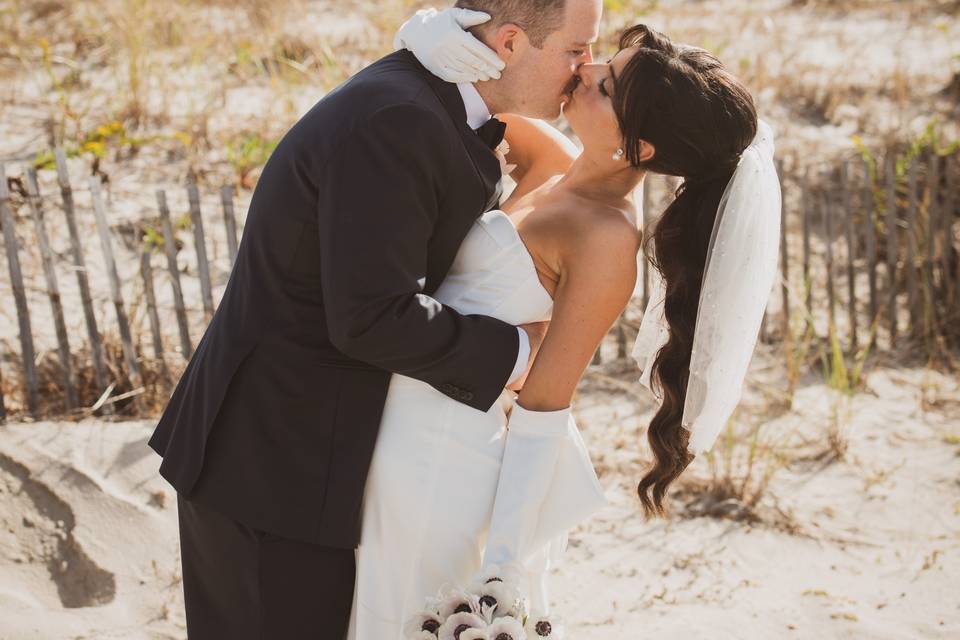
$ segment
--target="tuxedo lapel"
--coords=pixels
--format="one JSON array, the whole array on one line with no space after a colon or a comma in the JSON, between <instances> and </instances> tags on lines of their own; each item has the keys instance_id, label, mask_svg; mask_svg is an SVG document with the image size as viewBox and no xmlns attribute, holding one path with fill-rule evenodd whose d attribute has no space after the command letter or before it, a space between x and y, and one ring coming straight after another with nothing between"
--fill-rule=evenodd
<instances>
[{"instance_id":1,"label":"tuxedo lapel","mask_svg":"<svg viewBox=\"0 0 960 640\"><path fill-rule=\"evenodd\" d=\"M485 211L497 206L502 193L501 180L501 165L495 154L467 123L466 110L459 90L455 84L446 82L435 76L424 68L411 53L404 51L425 76L429 85L440 101L456 126L461 139L482 183L487 199L484 207Z\"/></svg>"}]
</instances>

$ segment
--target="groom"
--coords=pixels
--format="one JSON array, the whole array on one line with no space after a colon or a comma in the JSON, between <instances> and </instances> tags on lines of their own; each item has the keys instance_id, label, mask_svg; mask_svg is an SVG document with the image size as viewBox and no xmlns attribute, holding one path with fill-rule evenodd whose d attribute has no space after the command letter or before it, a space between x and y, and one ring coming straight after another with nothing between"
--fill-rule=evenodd
<instances>
[{"instance_id":1,"label":"groom","mask_svg":"<svg viewBox=\"0 0 960 640\"><path fill-rule=\"evenodd\" d=\"M590 44L597 38L601 0L476 0L460 3L494 17L475 32L507 64L500 79L474 84L449 84L432 75L405 49L375 62L322 99L286 133L267 163L253 195L238 256L221 304L185 371L149 443L164 458L159 472L177 489L187 626L190 639L341 639L345 634L351 609L363 490L391 373L414 377L476 410L488 410L506 385L523 376L542 338L542 326L514 327L491 317L462 315L431 298L450 266L465 235L477 217L499 203L500 164L492 150L504 129L489 113L510 112L545 118L557 118L562 94L578 65L591 59Z\"/></svg>"}]
</instances>

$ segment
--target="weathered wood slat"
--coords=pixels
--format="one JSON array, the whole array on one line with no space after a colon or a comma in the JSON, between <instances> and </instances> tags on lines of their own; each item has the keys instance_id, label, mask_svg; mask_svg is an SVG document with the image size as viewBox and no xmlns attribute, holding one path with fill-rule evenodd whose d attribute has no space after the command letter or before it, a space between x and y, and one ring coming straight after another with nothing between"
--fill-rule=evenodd
<instances>
[{"instance_id":1,"label":"weathered wood slat","mask_svg":"<svg viewBox=\"0 0 960 640\"><path fill-rule=\"evenodd\" d=\"M129 378L134 390L142 389L143 381L137 356L133 344L132 336L122 294L122 289L110 235L110 230L106 215L106 211L100 190L100 178L96 176L91 176L88 182L91 194L94 213L107 273L121 341L121 345Z\"/></svg>"},{"instance_id":2,"label":"weathered wood slat","mask_svg":"<svg viewBox=\"0 0 960 640\"><path fill-rule=\"evenodd\" d=\"M5 424L7 416L5 400L4 389L3 377L2 370L2 362L0 362L0 425Z\"/></svg>"},{"instance_id":3,"label":"weathered wood slat","mask_svg":"<svg viewBox=\"0 0 960 640\"><path fill-rule=\"evenodd\" d=\"M801 194L802 224L802 250L802 267L804 294L803 305L805 312L807 331L812 330L812 284L810 276L810 269L812 210L816 205L811 189L811 172L809 168L805 171L805 178Z\"/></svg>"},{"instance_id":4,"label":"weathered wood slat","mask_svg":"<svg viewBox=\"0 0 960 640\"><path fill-rule=\"evenodd\" d=\"M652 182L648 177L644 180L643 193L643 200L641 225L644 243L646 242L647 225L651 218L652 214L653 201L652 194ZM650 292L650 264L645 252L641 249L642 293L642 307L644 311L648 303Z\"/></svg>"},{"instance_id":5,"label":"weathered wood slat","mask_svg":"<svg viewBox=\"0 0 960 640\"><path fill-rule=\"evenodd\" d=\"M234 204L234 188L230 185L224 185L221 189L221 198L225 229L228 248L228 253L231 267L235 263L238 250L238 235Z\"/></svg>"},{"instance_id":6,"label":"weathered wood slat","mask_svg":"<svg viewBox=\"0 0 960 640\"><path fill-rule=\"evenodd\" d=\"M926 243L924 252L925 274L928 289L932 296L935 290L935 265L937 234L939 229L940 217L939 194L938 188L940 176L940 158L934 153L930 159L926 185L928 207L927 208Z\"/></svg>"},{"instance_id":7,"label":"weathered wood slat","mask_svg":"<svg viewBox=\"0 0 960 640\"><path fill-rule=\"evenodd\" d=\"M870 166L865 160L864 165L864 187L862 191L864 218L868 276L869 296L870 324L876 321L878 312L877 279L877 254L873 188L871 176Z\"/></svg>"},{"instance_id":8,"label":"weathered wood slat","mask_svg":"<svg viewBox=\"0 0 960 640\"><path fill-rule=\"evenodd\" d=\"M781 286L782 306L782 315L781 324L783 340L789 340L791 335L790 326L790 307L789 284L790 280L788 243L787 242L787 226L788 222L786 206L781 205L780 254L780 262L782 278ZM776 161L777 173L781 181L784 175L782 161L778 158Z\"/></svg>"},{"instance_id":9,"label":"weathered wood slat","mask_svg":"<svg viewBox=\"0 0 960 640\"><path fill-rule=\"evenodd\" d=\"M858 336L858 327L855 262L857 257L857 249L854 231L854 211L851 194L852 189L850 171L848 162L843 161L841 165L841 189L844 212L843 216L845 227L844 231L847 250L846 274L848 289L848 320L850 335L850 353L856 353L859 345Z\"/></svg>"},{"instance_id":10,"label":"weathered wood slat","mask_svg":"<svg viewBox=\"0 0 960 640\"><path fill-rule=\"evenodd\" d=\"M58 179L70 241L71 258L76 275L90 348L96 386L99 395L108 388L109 378L105 363L103 347L92 302L92 298L84 255L75 216L75 205L65 155L62 148L56 147L55 156ZM108 405L103 408L106 413L111 413L112 409Z\"/></svg>"},{"instance_id":11,"label":"weathered wood slat","mask_svg":"<svg viewBox=\"0 0 960 640\"><path fill-rule=\"evenodd\" d=\"M164 382L169 381L169 373L165 361L161 326L156 301L151 260L152 256L152 248L148 246L142 250L140 268L141 276L143 283L147 309L147 313L151 331L154 356L159 363L162 378Z\"/></svg>"},{"instance_id":12,"label":"weathered wood slat","mask_svg":"<svg viewBox=\"0 0 960 640\"><path fill-rule=\"evenodd\" d=\"M940 209L938 200L939 168L939 158L935 152L929 162L926 185L927 197L926 235L924 252L924 298L929 304L930 317L924 317L925 335L932 335L936 323L937 299L937 289L935 279L935 265L936 247L940 216Z\"/></svg>"},{"instance_id":13,"label":"weathered wood slat","mask_svg":"<svg viewBox=\"0 0 960 640\"><path fill-rule=\"evenodd\" d=\"M956 180L957 174L957 166L951 167L951 163L945 161L944 168L945 188L943 192L943 240L944 244L943 259L944 264L943 268L944 276L948 282L948 292L949 308L954 309L960 305L960 256L956 256L955 265L956 272L952 272L952 266L955 254L953 246L953 225L958 205L958 185Z\"/></svg>"},{"instance_id":14,"label":"weathered wood slat","mask_svg":"<svg viewBox=\"0 0 960 640\"><path fill-rule=\"evenodd\" d=\"M905 235L907 239L906 276L907 284L910 328L909 329L911 335L919 335L921 328L920 312L922 303L919 294L917 271L917 256L918 210L916 161L910 163L907 172L908 203Z\"/></svg>"},{"instance_id":15,"label":"weathered wood slat","mask_svg":"<svg viewBox=\"0 0 960 640\"><path fill-rule=\"evenodd\" d=\"M836 328L836 302L834 276L834 259L833 252L834 230L833 211L828 199L829 187L831 183L831 177L829 172L823 172L819 200L823 217L823 222L825 241L826 284L828 301L828 315L830 327Z\"/></svg>"},{"instance_id":16,"label":"weathered wood slat","mask_svg":"<svg viewBox=\"0 0 960 640\"><path fill-rule=\"evenodd\" d=\"M934 155L932 168L935 175L930 180L930 209L937 209L933 217L937 222L935 233L940 235L940 263L933 266L940 271L940 292L943 297L945 311L950 309L953 302L954 291L950 284L953 279L950 270L950 254L952 250L953 238L953 231L950 227L950 218L953 213L950 209L950 196L940 186L949 173L950 169L947 158L942 159ZM934 244L939 241L935 239Z\"/></svg>"},{"instance_id":17,"label":"weathered wood slat","mask_svg":"<svg viewBox=\"0 0 960 640\"><path fill-rule=\"evenodd\" d=\"M199 192L197 185L191 181L187 188L190 213L201 288L201 294L206 320L210 320L214 312L212 293L212 287L209 264L206 249L206 242L201 212Z\"/></svg>"},{"instance_id":18,"label":"weathered wood slat","mask_svg":"<svg viewBox=\"0 0 960 640\"><path fill-rule=\"evenodd\" d=\"M40 194L37 172L33 167L27 169L26 182L28 198L44 272L48 297L50 301L53 321L58 344L58 353L63 373L64 403L66 411L72 411L78 407L79 403L72 364L72 358L65 321L63 308L53 256L46 228L44 207Z\"/></svg>"},{"instance_id":19,"label":"weathered wood slat","mask_svg":"<svg viewBox=\"0 0 960 640\"><path fill-rule=\"evenodd\" d=\"M15 224L9 194L4 166L0 162L0 225L2 225L5 248L18 320L27 409L31 416L37 417L39 408L39 384L35 361L35 350L33 341L29 311L19 256L19 250Z\"/></svg>"},{"instance_id":20,"label":"weathered wood slat","mask_svg":"<svg viewBox=\"0 0 960 640\"><path fill-rule=\"evenodd\" d=\"M169 272L180 336L182 354L185 360L189 360L192 355L192 347L181 284L179 269L177 263L177 251L170 213L167 203L166 195L163 190L158 190L156 194L164 241L164 247Z\"/></svg>"},{"instance_id":21,"label":"weathered wood slat","mask_svg":"<svg viewBox=\"0 0 960 640\"><path fill-rule=\"evenodd\" d=\"M887 259L886 268L888 301L887 302L890 342L891 347L896 345L898 331L897 308L897 286L898 234L895 160L893 154L888 154L885 163L885 175L887 195L887 210L886 214L887 230Z\"/></svg>"}]
</instances>

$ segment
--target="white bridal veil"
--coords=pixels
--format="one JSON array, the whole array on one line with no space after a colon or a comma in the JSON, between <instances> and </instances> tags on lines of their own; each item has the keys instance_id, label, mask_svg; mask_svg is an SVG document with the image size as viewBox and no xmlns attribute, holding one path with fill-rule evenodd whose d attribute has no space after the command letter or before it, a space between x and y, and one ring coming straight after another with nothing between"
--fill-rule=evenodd
<instances>
[{"instance_id":1,"label":"white bridal veil","mask_svg":"<svg viewBox=\"0 0 960 640\"><path fill-rule=\"evenodd\" d=\"M767 303L777 275L781 213L781 190L773 159L774 135L769 125L760 120L756 137L744 152L720 202L709 245L698 310L682 424L690 433L689 450L696 455L709 450L739 401L746 372L752 356ZM664 283L658 270L651 268L651 291L632 354L642 371L640 381L661 398L651 379L651 368L658 352L668 339L668 327L664 314Z\"/></svg>"}]
</instances>

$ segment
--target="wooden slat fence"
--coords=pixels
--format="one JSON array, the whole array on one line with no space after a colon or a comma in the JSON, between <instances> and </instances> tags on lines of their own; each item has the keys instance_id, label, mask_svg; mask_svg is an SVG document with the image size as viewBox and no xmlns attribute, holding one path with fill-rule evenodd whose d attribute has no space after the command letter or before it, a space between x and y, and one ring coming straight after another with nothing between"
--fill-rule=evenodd
<instances>
[{"instance_id":1,"label":"wooden slat fence","mask_svg":"<svg viewBox=\"0 0 960 640\"><path fill-rule=\"evenodd\" d=\"M175 221L166 189L155 191L155 212L136 227L136 249L128 257L137 263L135 300L128 299L118 267L123 246L99 177L89 179L90 207L77 207L63 150L55 150L59 202L43 192L36 170L26 167L21 178L7 178L7 168L0 164L0 212L8 281L19 334L17 341L0 341L7 353L0 352L0 421L11 411L32 416L110 412L123 400L136 414L151 411L139 401L150 386L164 396L194 350L191 331L214 314L216 288L223 284L209 255L222 256L228 269L236 259L240 229L235 211L236 191L228 184L213 195L220 200L223 252L206 233L200 186L192 179L183 187L188 209ZM839 340L850 357L866 347L896 348L899 341L928 344L941 337L955 346L960 307L960 265L957 248L958 199L957 195L958 157L924 156L902 168L891 153L876 165L857 159L820 167L778 166L783 185L780 281L764 324L761 339L788 344L787 358L794 357L791 345L800 340ZM38 251L55 334L56 359L38 355L22 256ZM647 300L652 266L642 259L636 299L595 355L594 364L627 358ZM649 178L641 199L646 225L651 225L676 188L675 179ZM94 297L86 258L91 227L95 228L109 291ZM63 210L68 247L57 254L49 238L53 210ZM59 279L72 271L76 278L80 309L65 309ZM158 277L168 282L173 304L158 304ZM193 261L187 265L187 244L178 234L189 230ZM77 322L71 325L70 313L83 320L86 335L75 335ZM97 309L96 302L108 301L113 308L112 319ZM134 317L147 324L149 330L133 331ZM120 336L110 344L101 326ZM877 322L885 335L880 346L875 338ZM55 372L41 379L40 363ZM31 233L17 221L29 216ZM57 400L42 402L41 395L57 395ZM86 384L86 401L78 389ZM162 255L163 267L153 264Z\"/></svg>"}]
</instances>

